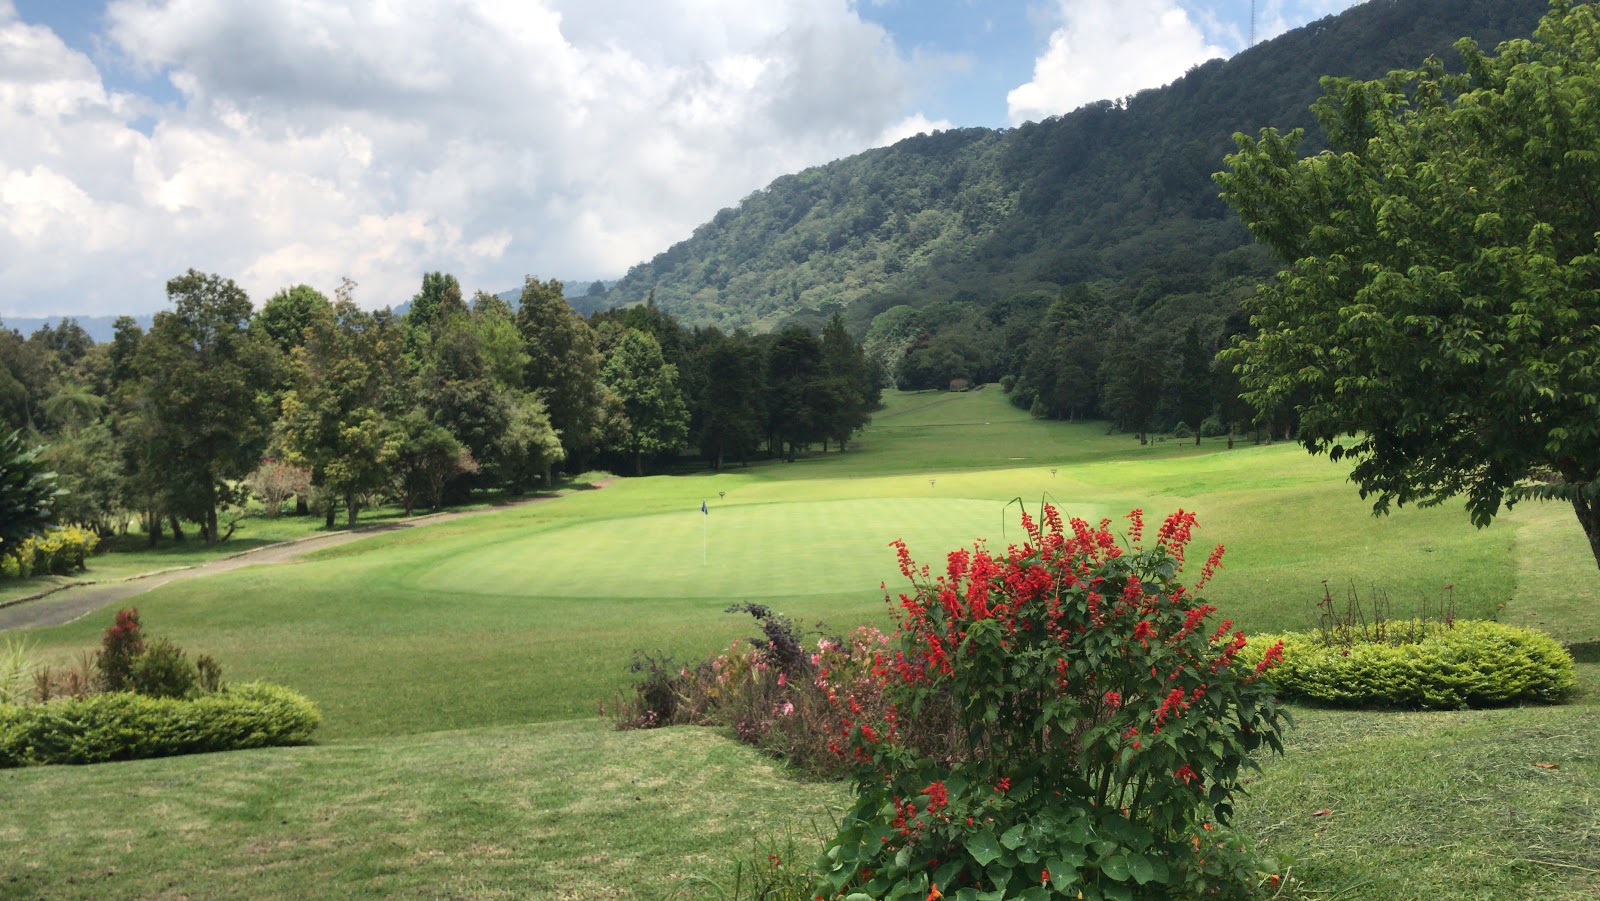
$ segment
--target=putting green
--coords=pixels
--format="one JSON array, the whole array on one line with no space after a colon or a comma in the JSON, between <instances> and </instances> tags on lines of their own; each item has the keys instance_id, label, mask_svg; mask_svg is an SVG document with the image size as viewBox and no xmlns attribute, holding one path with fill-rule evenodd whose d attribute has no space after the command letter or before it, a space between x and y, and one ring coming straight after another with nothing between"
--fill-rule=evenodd
<instances>
[{"instance_id":1,"label":"putting green","mask_svg":"<svg viewBox=\"0 0 1600 901\"><path fill-rule=\"evenodd\" d=\"M624 598L711 597L731 599L878 591L879 582L901 582L895 552L886 545L896 537L905 540L917 560L938 569L946 552L983 538L997 549L1021 537L1014 510L1007 511L1002 501L976 499L877 498L852 500L716 506L705 516L696 507L682 512L584 522L491 545L451 558L415 576L417 587L460 594ZM1075 504L1074 515L1099 517L1099 509Z\"/></svg>"}]
</instances>

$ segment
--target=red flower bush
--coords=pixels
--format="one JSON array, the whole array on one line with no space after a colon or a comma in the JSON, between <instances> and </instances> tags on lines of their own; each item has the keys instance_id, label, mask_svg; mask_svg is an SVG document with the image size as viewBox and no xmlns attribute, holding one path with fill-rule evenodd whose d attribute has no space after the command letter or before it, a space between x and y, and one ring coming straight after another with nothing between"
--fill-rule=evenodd
<instances>
[{"instance_id":1,"label":"red flower bush","mask_svg":"<svg viewBox=\"0 0 1600 901\"><path fill-rule=\"evenodd\" d=\"M1045 506L1042 525L1023 514L1028 541L995 554L982 546L950 553L942 575L915 564L903 542L893 543L913 590L888 599L901 617L897 630L873 658L870 682L831 694L838 751L853 763L857 802L819 862L820 896L918 897L935 887L952 898L1001 891L1006 895L1131 898L1193 893L1249 895L1253 864L1232 840L1200 826L1227 822L1252 751L1280 748L1280 712L1262 675L1278 657L1270 651L1259 669L1236 660L1247 639L1226 621L1213 628L1206 621L1215 610L1177 580L1196 524L1194 514L1178 511L1161 523L1154 546L1141 549L1142 512L1129 514L1131 547L1119 543L1106 519L1095 527ZM1203 565L1202 584L1222 564L1220 545ZM944 730L908 728L926 718L951 724Z\"/></svg>"}]
</instances>

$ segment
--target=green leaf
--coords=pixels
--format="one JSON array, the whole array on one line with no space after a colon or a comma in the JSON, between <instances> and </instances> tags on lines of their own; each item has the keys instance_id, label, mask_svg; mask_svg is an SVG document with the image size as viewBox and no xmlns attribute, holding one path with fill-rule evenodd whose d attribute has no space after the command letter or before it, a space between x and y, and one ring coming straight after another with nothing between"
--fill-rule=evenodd
<instances>
[{"instance_id":1,"label":"green leaf","mask_svg":"<svg viewBox=\"0 0 1600 901\"><path fill-rule=\"evenodd\" d=\"M1132 877L1139 885L1144 885L1156 877L1155 870L1150 860L1140 853L1131 853L1127 858L1128 870Z\"/></svg>"},{"instance_id":2,"label":"green leaf","mask_svg":"<svg viewBox=\"0 0 1600 901\"><path fill-rule=\"evenodd\" d=\"M1100 861L1100 870L1109 878L1119 882L1126 881L1130 876L1129 862L1127 857L1121 853L1119 853Z\"/></svg>"},{"instance_id":3,"label":"green leaf","mask_svg":"<svg viewBox=\"0 0 1600 901\"><path fill-rule=\"evenodd\" d=\"M1009 849L1015 850L1026 843L1028 828L1027 824L1017 824L1006 831L1000 838L1000 844Z\"/></svg>"},{"instance_id":4,"label":"green leaf","mask_svg":"<svg viewBox=\"0 0 1600 901\"><path fill-rule=\"evenodd\" d=\"M940 886L951 885L964 870L964 861L950 861L941 866L933 877L933 883Z\"/></svg>"},{"instance_id":5,"label":"green leaf","mask_svg":"<svg viewBox=\"0 0 1600 901\"><path fill-rule=\"evenodd\" d=\"M980 866L986 866L1001 856L1001 849L991 829L986 829L969 837L965 843L966 850Z\"/></svg>"},{"instance_id":6,"label":"green leaf","mask_svg":"<svg viewBox=\"0 0 1600 901\"><path fill-rule=\"evenodd\" d=\"M1064 891L1078 884L1079 880L1076 866L1061 857L1047 861L1046 868L1050 873L1050 884L1058 890Z\"/></svg>"}]
</instances>

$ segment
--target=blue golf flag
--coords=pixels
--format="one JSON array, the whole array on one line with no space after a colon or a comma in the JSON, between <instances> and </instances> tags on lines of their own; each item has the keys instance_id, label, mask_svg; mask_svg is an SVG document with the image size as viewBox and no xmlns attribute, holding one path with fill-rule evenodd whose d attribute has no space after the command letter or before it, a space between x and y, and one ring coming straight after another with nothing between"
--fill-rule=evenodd
<instances>
[{"instance_id":1,"label":"blue golf flag","mask_svg":"<svg viewBox=\"0 0 1600 901\"><path fill-rule=\"evenodd\" d=\"M702 504L702 513L708 515L708 508L706 503L703 499Z\"/></svg>"}]
</instances>

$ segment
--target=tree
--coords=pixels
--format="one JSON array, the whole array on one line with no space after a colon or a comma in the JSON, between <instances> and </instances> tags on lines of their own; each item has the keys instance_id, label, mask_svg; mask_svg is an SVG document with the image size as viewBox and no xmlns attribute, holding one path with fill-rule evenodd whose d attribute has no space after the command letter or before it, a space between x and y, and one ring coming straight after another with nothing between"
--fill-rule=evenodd
<instances>
[{"instance_id":1,"label":"tree","mask_svg":"<svg viewBox=\"0 0 1600 901\"><path fill-rule=\"evenodd\" d=\"M634 461L636 474L643 475L644 456L674 452L684 444L688 427L688 412L678 385L678 370L675 365L664 362L659 344L647 333L631 328L625 332L607 360L603 373L604 382L621 400L627 424L624 442Z\"/></svg>"},{"instance_id":2,"label":"tree","mask_svg":"<svg viewBox=\"0 0 1600 901\"><path fill-rule=\"evenodd\" d=\"M10 553L23 541L42 532L51 519L53 505L58 495L54 473L47 472L37 460L38 450L26 448L19 431L11 430L0 434L0 558Z\"/></svg>"},{"instance_id":3,"label":"tree","mask_svg":"<svg viewBox=\"0 0 1600 901\"><path fill-rule=\"evenodd\" d=\"M92 421L80 427L67 428L53 436L40 455L40 462L57 473L57 482L66 493L56 501L54 518L57 522L85 527L105 538L114 532L120 508L123 485L122 464L117 444L109 426L103 421Z\"/></svg>"},{"instance_id":4,"label":"tree","mask_svg":"<svg viewBox=\"0 0 1600 901\"><path fill-rule=\"evenodd\" d=\"M1228 355L1258 408L1302 391L1299 440L1312 452L1353 460L1352 479L1380 514L1394 504L1433 505L1463 493L1474 524L1485 527L1501 509L1527 497L1569 500L1600 564L1600 247L1600 18L1595 7L1557 0L1531 40L1508 40L1491 56L1466 39L1458 43L1467 74L1448 75L1437 60L1374 82L1328 79L1314 110L1330 139L1330 152L1296 160L1300 131L1235 137L1239 149L1216 179L1251 231L1290 266L1252 301L1259 336L1238 342Z\"/></svg>"},{"instance_id":5,"label":"tree","mask_svg":"<svg viewBox=\"0 0 1600 901\"><path fill-rule=\"evenodd\" d=\"M306 330L331 315L331 304L327 297L309 286L303 284L281 291L269 298L255 316L251 327L263 333L286 355L304 343Z\"/></svg>"},{"instance_id":6,"label":"tree","mask_svg":"<svg viewBox=\"0 0 1600 901\"><path fill-rule=\"evenodd\" d=\"M419 501L426 499L430 507L437 508L441 503L445 485L456 476L478 472L478 465L472 455L448 429L433 422L421 409L413 409L398 418L393 425L395 458L394 464L406 517L412 515Z\"/></svg>"},{"instance_id":7,"label":"tree","mask_svg":"<svg viewBox=\"0 0 1600 901\"><path fill-rule=\"evenodd\" d=\"M1186 328L1179 350L1174 382L1175 403L1178 419L1192 428L1196 446L1201 443L1200 424L1212 414L1213 406L1211 365L1215 355L1214 349L1202 336L1198 327L1192 324Z\"/></svg>"},{"instance_id":8,"label":"tree","mask_svg":"<svg viewBox=\"0 0 1600 901\"><path fill-rule=\"evenodd\" d=\"M538 393L547 408L549 419L560 435L567 463L580 468L588 452L598 444L602 425L603 390L600 375L603 362L592 328L572 310L564 298L560 280L541 281L529 276L520 297L515 319L529 356L524 387Z\"/></svg>"},{"instance_id":9,"label":"tree","mask_svg":"<svg viewBox=\"0 0 1600 901\"><path fill-rule=\"evenodd\" d=\"M1092 414L1098 403L1099 373L1105 340L1100 323L1104 316L1096 308L1099 299L1084 285L1074 285L1064 289L1046 310L1021 360L1020 378L1014 402L1038 415L1059 419L1075 420Z\"/></svg>"},{"instance_id":10,"label":"tree","mask_svg":"<svg viewBox=\"0 0 1600 901\"><path fill-rule=\"evenodd\" d=\"M510 392L510 414L507 426L496 443L493 473L502 484L515 491L525 490L538 478L548 487L552 484L552 467L564 458L560 437L551 424L543 402L535 394L528 392Z\"/></svg>"},{"instance_id":11,"label":"tree","mask_svg":"<svg viewBox=\"0 0 1600 901\"><path fill-rule=\"evenodd\" d=\"M1129 320L1123 320L1110 331L1100 373L1104 384L1101 395L1101 405L1105 413L1114 419L1122 429L1136 433L1142 446L1148 442L1147 433L1153 423L1164 388L1166 362L1163 345L1158 335L1143 332Z\"/></svg>"},{"instance_id":12,"label":"tree","mask_svg":"<svg viewBox=\"0 0 1600 901\"><path fill-rule=\"evenodd\" d=\"M284 502L294 497L308 495L311 490L311 473L308 468L269 458L247 477L246 483L253 494L263 502L268 518L276 518L281 514Z\"/></svg>"},{"instance_id":13,"label":"tree","mask_svg":"<svg viewBox=\"0 0 1600 901\"><path fill-rule=\"evenodd\" d=\"M40 414L37 408L49 394L48 388L52 375L51 359L42 341L24 340L16 331L0 328L0 428L8 427L26 431L32 431Z\"/></svg>"},{"instance_id":14,"label":"tree","mask_svg":"<svg viewBox=\"0 0 1600 901\"><path fill-rule=\"evenodd\" d=\"M346 282L334 306L334 317L318 322L307 331L305 344L295 351L293 387L283 398L280 437L289 463L310 465L314 484L343 501L350 526L356 523L362 495L388 485L398 444L383 407L391 384L385 362L399 355L401 341L395 328L359 308L348 295L353 283Z\"/></svg>"},{"instance_id":15,"label":"tree","mask_svg":"<svg viewBox=\"0 0 1600 901\"><path fill-rule=\"evenodd\" d=\"M421 354L431 335L442 323L467 310L459 283L453 275L440 272L424 273L420 291L412 299L410 308L404 319L406 350L414 356Z\"/></svg>"},{"instance_id":16,"label":"tree","mask_svg":"<svg viewBox=\"0 0 1600 901\"><path fill-rule=\"evenodd\" d=\"M767 400L769 446L783 454L788 461L793 462L798 448L826 434L820 429L812 388L821 365L821 346L819 340L803 327L791 326L779 331L770 345L767 356Z\"/></svg>"},{"instance_id":17,"label":"tree","mask_svg":"<svg viewBox=\"0 0 1600 901\"><path fill-rule=\"evenodd\" d=\"M690 359L698 374L698 396L694 405L698 420L696 430L701 451L716 470L721 470L728 455L737 455L742 462L759 441L765 419L763 404L765 385L761 354L753 342L729 337L712 328L705 333L704 341Z\"/></svg>"},{"instance_id":18,"label":"tree","mask_svg":"<svg viewBox=\"0 0 1600 901\"><path fill-rule=\"evenodd\" d=\"M526 371L530 359L515 321L515 314L505 301L496 296L479 291L475 297L469 321L480 340L480 350L490 375L499 383L508 388L522 388Z\"/></svg>"},{"instance_id":19,"label":"tree","mask_svg":"<svg viewBox=\"0 0 1600 901\"><path fill-rule=\"evenodd\" d=\"M842 317L836 312L824 327L820 339L822 373L827 384L826 390L836 396L823 421L824 434L833 436L840 451L845 451L850 436L869 422L872 414L880 405L882 373L866 356L862 348L848 334Z\"/></svg>"},{"instance_id":20,"label":"tree","mask_svg":"<svg viewBox=\"0 0 1600 901\"><path fill-rule=\"evenodd\" d=\"M150 333L140 341L137 362L141 414L146 417L152 444L149 460L158 465L171 512L201 523L207 544L218 542L218 508L235 497L235 483L256 467L266 440L271 413L263 399L265 388L274 384L280 357L265 336L248 330L252 307L247 294L230 280L192 270L166 284L174 309L156 314Z\"/></svg>"}]
</instances>

